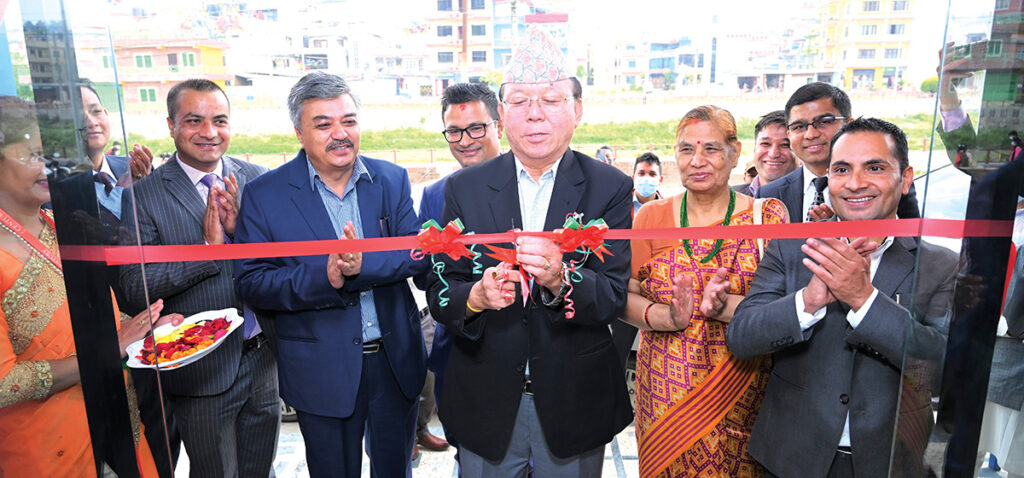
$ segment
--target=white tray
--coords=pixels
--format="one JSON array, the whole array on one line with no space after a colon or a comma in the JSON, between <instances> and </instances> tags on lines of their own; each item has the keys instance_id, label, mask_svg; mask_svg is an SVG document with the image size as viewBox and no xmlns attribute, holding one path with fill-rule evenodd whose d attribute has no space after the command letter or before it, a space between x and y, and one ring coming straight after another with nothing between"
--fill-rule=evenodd
<instances>
[{"instance_id":1,"label":"white tray","mask_svg":"<svg viewBox=\"0 0 1024 478\"><path fill-rule=\"evenodd\" d=\"M126 349L128 359L126 365L133 368L168 369L182 367L195 362L219 347L229 336L233 331L241 326L244 320L235 307L227 309L201 312L187 318L177 327L169 323L154 329L154 337L163 337L171 334L177 329L184 330L199 322L223 317L232 322L226 333L208 347L188 356L169 361L157 360L157 363L150 365L145 364L139 359L145 338L132 343Z\"/></svg>"}]
</instances>

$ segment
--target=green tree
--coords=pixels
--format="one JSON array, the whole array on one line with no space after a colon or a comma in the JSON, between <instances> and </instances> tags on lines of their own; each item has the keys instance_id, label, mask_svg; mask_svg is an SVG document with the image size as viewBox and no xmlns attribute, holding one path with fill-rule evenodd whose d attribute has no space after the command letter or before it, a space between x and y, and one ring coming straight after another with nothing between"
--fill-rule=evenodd
<instances>
[{"instance_id":1,"label":"green tree","mask_svg":"<svg viewBox=\"0 0 1024 478\"><path fill-rule=\"evenodd\" d=\"M920 88L922 92L929 93L935 93L938 88L938 77L932 77L926 79L922 81Z\"/></svg>"}]
</instances>

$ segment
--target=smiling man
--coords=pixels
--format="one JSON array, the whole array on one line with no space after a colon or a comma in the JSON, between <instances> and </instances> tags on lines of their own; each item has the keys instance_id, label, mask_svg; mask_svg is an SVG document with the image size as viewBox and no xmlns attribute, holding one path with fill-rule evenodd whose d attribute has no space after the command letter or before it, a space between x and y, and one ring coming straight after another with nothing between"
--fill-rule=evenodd
<instances>
[{"instance_id":1,"label":"smiling man","mask_svg":"<svg viewBox=\"0 0 1024 478\"><path fill-rule=\"evenodd\" d=\"M398 477L411 475L410 458L416 429L416 400L424 384L425 358L418 311L407 283L409 277L424 270L428 262L411 260L408 251L334 253L326 255L238 260L237 287L243 298L257 307L275 312L282 398L296 410L311 476L360 477L364 434L372 476ZM293 86L288 98L289 115L302 148L294 159L252 183L243 199L236 240L243 243L352 239L415 235L420 229L410 196L411 186L405 168L360 154L360 104L342 77L318 71L303 77Z\"/></svg>"},{"instance_id":2,"label":"smiling man","mask_svg":"<svg viewBox=\"0 0 1024 478\"><path fill-rule=\"evenodd\" d=\"M754 167L756 171L756 175L753 181L733 188L739 193L757 197L760 187L778 179L796 170L798 164L790 146L790 142L787 133L785 113L782 109L765 114L756 124L754 130L755 143L754 148Z\"/></svg>"},{"instance_id":3,"label":"smiling man","mask_svg":"<svg viewBox=\"0 0 1024 478\"><path fill-rule=\"evenodd\" d=\"M831 84L817 82L805 85L796 90L786 103L785 112L787 133L792 153L804 163L802 167L759 189L757 196L763 198L772 197L780 199L788 207L790 222L804 222L831 215L827 176L831 140L843 125L852 120L852 107L848 94ZM898 213L899 218L916 218L920 216L914 188L912 184L909 191L902 196ZM818 207L815 216L810 215L814 207Z\"/></svg>"},{"instance_id":4,"label":"smiling man","mask_svg":"<svg viewBox=\"0 0 1024 478\"><path fill-rule=\"evenodd\" d=\"M441 419L458 444L463 477L525 476L532 464L534 476L600 477L606 444L631 421L630 405L621 366L612 344L608 325L623 313L630 255L627 241L609 240L603 262L575 251L563 254L550 238L519 235L514 244L499 245L517 250L504 264L488 256L479 258L479 271L467 260L454 262L445 257L443 279L431 273L427 297L431 313L454 337L440 407ZM583 112L582 85L566 73L562 52L541 29L531 28L509 63L500 90L499 112L511 152L453 175L447 182L442 225L458 217L467 230L480 234L515 230L548 231L562 227L568 214L580 213L584 222L601 218L613 229L630 228L632 180L614 168L568 148Z\"/></svg>"},{"instance_id":5,"label":"smiling man","mask_svg":"<svg viewBox=\"0 0 1024 478\"><path fill-rule=\"evenodd\" d=\"M192 315L203 311L237 308L244 316L243 330L232 334L213 352L192 364L175 370L160 370L160 382L172 403L177 426L191 464L189 476L267 476L271 472L280 420L276 362L269 341L273 340L273 326L248 308L235 293L232 260L204 260L130 265L121 267L121 284L132 309L139 310L149 301L163 298L166 311ZM231 112L227 95L217 84L205 79L190 79L173 86L167 96L167 126L177 148L172 159L132 186L134 193L123 196L122 223L129 230L122 243L136 245L136 236L142 245L186 245L223 244L235 234L238 200L247 184L267 169L225 155L231 141Z\"/></svg>"},{"instance_id":6,"label":"smiling man","mask_svg":"<svg viewBox=\"0 0 1024 478\"><path fill-rule=\"evenodd\" d=\"M930 385L944 354L957 261L952 251L910 237L828 238L814 239L778 239L771 242L753 280L751 290L738 307L726 334L729 349L742 360L771 353L773 370L750 440L749 452L775 477L821 476L889 476L890 456L897 476L922 476L923 454L932 421ZM870 118L855 120L840 128L831 143L831 161L828 167L831 202L839 221L896 219L900 197L908 191L913 179L905 134L892 123Z\"/></svg>"}]
</instances>

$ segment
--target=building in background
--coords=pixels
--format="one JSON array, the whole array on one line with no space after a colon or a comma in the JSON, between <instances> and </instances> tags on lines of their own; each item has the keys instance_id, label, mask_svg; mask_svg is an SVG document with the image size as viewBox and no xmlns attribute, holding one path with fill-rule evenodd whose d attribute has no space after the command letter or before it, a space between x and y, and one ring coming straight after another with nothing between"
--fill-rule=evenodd
<instances>
[{"instance_id":1,"label":"building in background","mask_svg":"<svg viewBox=\"0 0 1024 478\"><path fill-rule=\"evenodd\" d=\"M910 63L911 41L914 24L915 8L927 8L927 4L919 7L920 0L832 0L825 4L820 17L823 44L819 49L819 68L836 71L840 74L838 84L847 89L901 89L904 82L909 81L906 74Z\"/></svg>"}]
</instances>

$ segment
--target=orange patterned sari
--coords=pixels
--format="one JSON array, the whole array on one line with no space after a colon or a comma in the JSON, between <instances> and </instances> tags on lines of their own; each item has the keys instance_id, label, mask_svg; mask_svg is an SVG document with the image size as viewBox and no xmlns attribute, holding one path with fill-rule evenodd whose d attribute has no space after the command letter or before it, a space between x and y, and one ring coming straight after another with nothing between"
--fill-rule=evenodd
<instances>
[{"instance_id":1,"label":"orange patterned sari","mask_svg":"<svg viewBox=\"0 0 1024 478\"><path fill-rule=\"evenodd\" d=\"M62 274L35 252L24 262L4 250L0 249L0 392L0 477L94 477L96 473L82 389L78 384L51 394L52 377L49 361L69 357L76 352ZM135 425L139 470L143 477L156 477L157 473L147 444ZM56 252L56 236L50 222L40 235L42 244ZM134 400L134 393L129 393L129 400Z\"/></svg>"},{"instance_id":2,"label":"orange patterned sari","mask_svg":"<svg viewBox=\"0 0 1024 478\"><path fill-rule=\"evenodd\" d=\"M636 420L641 477L761 477L762 467L747 453L747 442L771 372L768 357L745 361L736 360L726 348L726 323L705 318L699 311L703 287L721 266L730 270L730 294L746 295L760 258L756 241L748 239L738 240L725 239L719 252L706 264L699 261L714 249L714 239L691 241L694 258L687 254L680 240L633 240L633 279L639 281L643 296L659 303L670 302L673 279L681 274L691 276L694 286L694 313L687 328L677 332L642 332L637 361ZM637 216L634 229L678 227L680 196L646 204ZM786 207L773 198L763 204L763 224L786 223ZM749 207L732 215L730 225L754 224L753 209Z\"/></svg>"}]
</instances>

